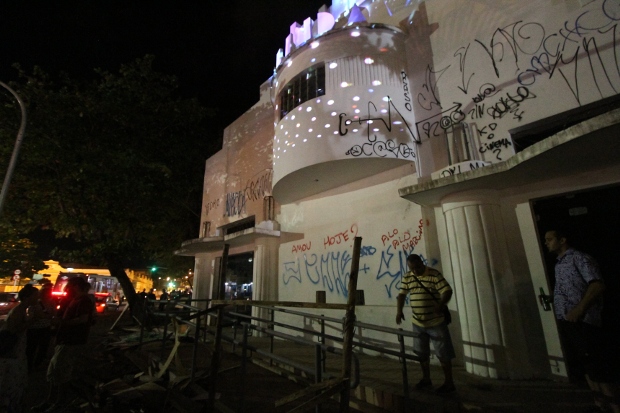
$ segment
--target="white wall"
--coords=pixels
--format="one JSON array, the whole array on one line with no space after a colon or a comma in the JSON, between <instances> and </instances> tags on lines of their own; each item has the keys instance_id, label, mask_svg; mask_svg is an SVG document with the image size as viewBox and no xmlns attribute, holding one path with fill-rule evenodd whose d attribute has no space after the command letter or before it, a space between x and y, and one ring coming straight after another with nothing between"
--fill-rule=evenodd
<instances>
[{"instance_id":1,"label":"white wall","mask_svg":"<svg viewBox=\"0 0 620 413\"><path fill-rule=\"evenodd\" d=\"M509 0L475 1L434 0L426 2L429 22L438 26L431 36L433 59L427 69L429 82L418 87L414 94L424 103L416 114L416 120L425 119L423 111L439 106L442 112L418 124L419 132L441 130L441 120L452 119L456 127L462 122L473 124L480 133L480 141L477 149L484 161L499 162L512 155L514 149L508 130L597 100L615 95L620 91L620 69L616 63L618 36L616 25L620 15L620 7L617 2L600 0L588 1L518 1ZM421 140L428 139L430 135L422 133Z\"/></svg>"},{"instance_id":2,"label":"white wall","mask_svg":"<svg viewBox=\"0 0 620 413\"><path fill-rule=\"evenodd\" d=\"M401 178L372 186L347 192L345 188L338 188L343 191L327 197L319 197L294 204L284 205L278 219L284 231L304 234L304 239L280 245L279 300L315 302L315 291L326 290L327 303L346 303L351 258L354 236L363 237L358 288L365 291L366 306L394 306L401 276L406 269L405 257L413 251L425 257L431 265L437 265L438 257L428 256L424 239L429 226L435 223L423 219L420 207L398 197L398 188L405 184L415 182L414 176L410 174L412 166L400 168L403 173Z\"/></svg>"}]
</instances>

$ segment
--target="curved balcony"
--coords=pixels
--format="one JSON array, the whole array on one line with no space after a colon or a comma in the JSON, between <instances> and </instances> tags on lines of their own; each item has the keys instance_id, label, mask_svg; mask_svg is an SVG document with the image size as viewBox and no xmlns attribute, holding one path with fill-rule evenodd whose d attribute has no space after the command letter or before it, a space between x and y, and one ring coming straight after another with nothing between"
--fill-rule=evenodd
<instances>
[{"instance_id":1,"label":"curved balcony","mask_svg":"<svg viewBox=\"0 0 620 413\"><path fill-rule=\"evenodd\" d=\"M273 195L279 203L288 203L415 161L416 151L416 139L412 129L415 122L406 69L403 34L396 28L374 24L363 26L354 26L332 31L295 51L278 69L273 81L275 116L275 132L273 148Z\"/></svg>"}]
</instances>

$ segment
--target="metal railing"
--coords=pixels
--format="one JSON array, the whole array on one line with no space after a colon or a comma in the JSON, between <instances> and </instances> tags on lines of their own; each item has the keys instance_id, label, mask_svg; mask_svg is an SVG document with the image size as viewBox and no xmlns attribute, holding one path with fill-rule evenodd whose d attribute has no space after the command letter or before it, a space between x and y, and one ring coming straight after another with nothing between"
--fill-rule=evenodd
<instances>
[{"instance_id":1,"label":"metal railing","mask_svg":"<svg viewBox=\"0 0 620 413\"><path fill-rule=\"evenodd\" d=\"M180 301L168 301L161 312L159 308L160 301L144 299L142 315L139 346L143 344L144 329L149 324L148 318L160 318L163 323L163 333L161 339L161 352L162 358L165 353L166 342L175 337L167 331L172 318L177 323L186 325L193 330L193 345L191 375L191 381L195 380L198 346L208 342L208 336L214 336L216 348L219 340L230 344L233 352L237 352L237 347L241 347L240 385L245 382L248 352L253 352L268 360L271 366L275 362L292 367L314 378L314 382L318 383L333 376L326 375L326 365L327 353L343 355L342 349L327 342L342 344L345 339L341 336L326 333L327 327L335 328L343 323L343 319L294 310L277 306L261 305L259 301L248 301L246 305L268 310L269 318L262 318L242 313L237 310L244 305L231 301L227 307L236 306L236 311L222 312L224 305L219 305L204 309L197 307L201 302L208 306L212 300L195 300L186 299L184 304ZM420 361L419 357L406 350L405 337L414 337L412 332L356 321L353 347L359 349L372 351L397 358L401 364L402 388L404 399L403 408L408 405L409 389L407 361ZM274 343L275 339L288 341L313 347L315 356L314 365L308 366L274 353ZM280 313L315 320L319 325L318 330L300 327L299 324L276 321L275 313ZM398 345L393 341L387 340L380 345L365 342L361 334L362 330L379 332L396 336ZM265 350L249 343L249 338L255 332L269 337L269 349ZM350 387L357 387L363 374L360 370L359 358L353 354L354 373ZM211 316L217 321L218 317L222 317L218 324L232 327L232 336L221 333L221 329L215 328L206 320ZM240 392L238 411L244 411L244 392ZM313 337L312 340L290 334L299 333ZM242 336L238 337L238 329L242 329ZM284 330L292 333L287 333L277 330Z\"/></svg>"}]
</instances>

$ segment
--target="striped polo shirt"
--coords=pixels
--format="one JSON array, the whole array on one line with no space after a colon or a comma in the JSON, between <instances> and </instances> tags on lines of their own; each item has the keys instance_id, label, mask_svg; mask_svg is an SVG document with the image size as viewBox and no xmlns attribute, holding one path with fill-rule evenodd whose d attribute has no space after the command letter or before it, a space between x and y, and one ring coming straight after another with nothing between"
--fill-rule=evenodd
<instances>
[{"instance_id":1,"label":"striped polo shirt","mask_svg":"<svg viewBox=\"0 0 620 413\"><path fill-rule=\"evenodd\" d=\"M402 277L400 294L406 295L409 294L410 303L412 311L412 322L421 327L432 327L441 324L444 320L444 316L433 312L436 301L440 300L440 295L445 292L452 291L451 287L440 272L432 268L427 267L423 275L416 275L417 279L427 288L432 295L425 291L414 277L411 271L408 272Z\"/></svg>"}]
</instances>

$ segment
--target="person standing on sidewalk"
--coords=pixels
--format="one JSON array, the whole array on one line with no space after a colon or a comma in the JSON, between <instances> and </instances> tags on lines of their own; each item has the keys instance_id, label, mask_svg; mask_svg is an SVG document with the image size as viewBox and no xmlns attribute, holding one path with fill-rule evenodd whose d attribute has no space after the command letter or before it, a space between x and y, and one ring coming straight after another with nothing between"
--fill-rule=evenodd
<instances>
[{"instance_id":1,"label":"person standing on sidewalk","mask_svg":"<svg viewBox=\"0 0 620 413\"><path fill-rule=\"evenodd\" d=\"M592 257L571 247L566 232L559 228L545 232L545 243L549 251L557 255L555 267L554 308L559 330L565 341L568 353L574 355L576 360L583 369L588 386L592 390L596 406L593 411L611 411L620 413L617 385L613 383L616 379L610 358L617 349L606 350L602 324L603 295L605 287L598 265Z\"/></svg>"},{"instance_id":2,"label":"person standing on sidewalk","mask_svg":"<svg viewBox=\"0 0 620 413\"><path fill-rule=\"evenodd\" d=\"M67 293L67 304L60 307L55 323L58 329L56 337L56 344L53 356L48 366L47 377L49 384L49 390L46 401L40 405L33 407L31 411L39 411L52 412L68 405L67 394L72 381L76 379L76 366L86 350L86 346L95 311L93 302L88 295L90 285L82 277L76 277L69 280L65 289Z\"/></svg>"},{"instance_id":3,"label":"person standing on sidewalk","mask_svg":"<svg viewBox=\"0 0 620 413\"><path fill-rule=\"evenodd\" d=\"M39 292L32 284L27 284L18 292L19 304L11 310L3 327L0 336L0 345L5 346L5 352L0 352L0 412L17 413L22 412L22 400L25 389L28 383L28 370L26 354L26 331L32 317L27 313L27 308L37 302Z\"/></svg>"},{"instance_id":4,"label":"person standing on sidewalk","mask_svg":"<svg viewBox=\"0 0 620 413\"><path fill-rule=\"evenodd\" d=\"M51 325L53 317L56 311L54 299L52 295L52 285L49 283L41 287L38 302L28 308L28 311L33 317L32 323L27 330L27 338L26 353L28 361L28 369L30 373L40 366L47 356L48 349L52 336Z\"/></svg>"},{"instance_id":5,"label":"person standing on sidewalk","mask_svg":"<svg viewBox=\"0 0 620 413\"><path fill-rule=\"evenodd\" d=\"M407 259L409 271L403 276L400 293L397 298L397 309L396 322L399 326L405 318L403 312L404 303L408 294L411 306L414 337L414 352L423 359L420 363L423 376L421 380L415 387L421 389L432 386L430 375L430 349L429 342L432 341L435 353L441 364L445 378L444 384L437 389L437 393L449 393L456 390L453 379L451 360L456 356L448 328L447 311L446 305L452 295L452 289L440 272L435 269L426 266L419 255L411 254Z\"/></svg>"}]
</instances>

